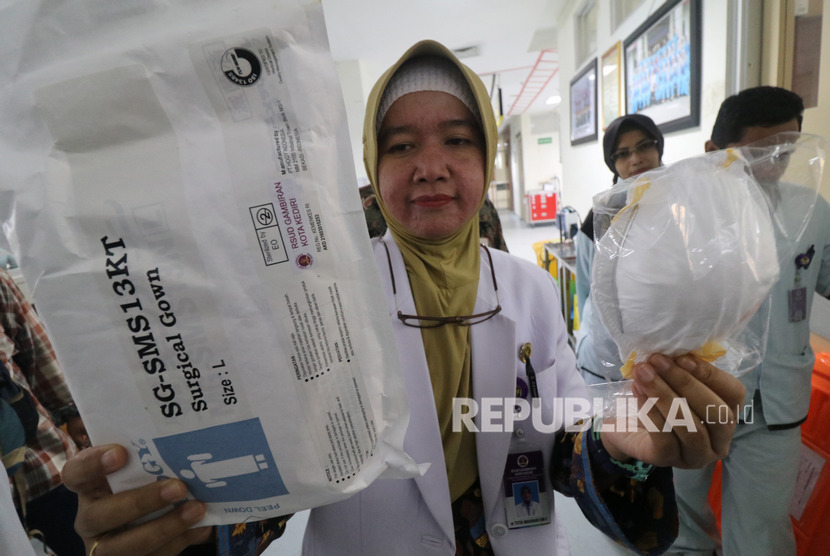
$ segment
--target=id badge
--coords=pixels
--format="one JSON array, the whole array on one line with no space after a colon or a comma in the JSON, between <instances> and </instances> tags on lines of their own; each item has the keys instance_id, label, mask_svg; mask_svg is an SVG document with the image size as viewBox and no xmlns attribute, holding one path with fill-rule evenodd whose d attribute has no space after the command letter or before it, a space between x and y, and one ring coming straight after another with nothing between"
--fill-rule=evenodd
<instances>
[{"instance_id":1,"label":"id badge","mask_svg":"<svg viewBox=\"0 0 830 556\"><path fill-rule=\"evenodd\" d=\"M806 287L802 287L798 288L794 288L788 291L788 308L789 322L800 322L806 318L807 308L807 294Z\"/></svg>"},{"instance_id":2,"label":"id badge","mask_svg":"<svg viewBox=\"0 0 830 556\"><path fill-rule=\"evenodd\" d=\"M509 452L504 474L504 500L507 525L512 529L549 524L551 520L551 495L546 486L546 476L542 451L523 442L520 450Z\"/></svg>"}]
</instances>

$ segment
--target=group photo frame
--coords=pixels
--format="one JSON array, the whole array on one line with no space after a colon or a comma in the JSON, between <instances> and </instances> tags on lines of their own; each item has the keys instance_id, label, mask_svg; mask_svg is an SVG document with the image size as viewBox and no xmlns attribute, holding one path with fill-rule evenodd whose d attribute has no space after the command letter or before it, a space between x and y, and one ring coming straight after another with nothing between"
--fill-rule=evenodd
<instances>
[{"instance_id":1,"label":"group photo frame","mask_svg":"<svg viewBox=\"0 0 830 556\"><path fill-rule=\"evenodd\" d=\"M596 140L598 136L597 125L597 58L593 58L570 82L570 111L571 133L570 142L572 146Z\"/></svg>"},{"instance_id":2,"label":"group photo frame","mask_svg":"<svg viewBox=\"0 0 830 556\"><path fill-rule=\"evenodd\" d=\"M700 125L700 71L701 31L700 0L668 0L624 41L623 52L625 63L625 101L627 114L641 113L650 117L666 133Z\"/></svg>"}]
</instances>

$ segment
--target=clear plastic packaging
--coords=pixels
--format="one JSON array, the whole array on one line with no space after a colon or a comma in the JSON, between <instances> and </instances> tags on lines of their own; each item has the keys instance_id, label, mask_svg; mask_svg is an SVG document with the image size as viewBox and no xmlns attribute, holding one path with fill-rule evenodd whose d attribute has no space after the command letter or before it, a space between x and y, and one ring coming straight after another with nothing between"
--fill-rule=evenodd
<instances>
[{"instance_id":1,"label":"clear plastic packaging","mask_svg":"<svg viewBox=\"0 0 830 556\"><path fill-rule=\"evenodd\" d=\"M812 213L820 183L827 144L823 138L806 134L784 133L744 147L713 152L659 168L624 181L594 198L595 228L597 232L597 250L593 264L592 289L595 311L612 341L596 341L599 357L609 369L622 360L624 377L630 377L630 366L656 352L671 356L692 352L739 376L759 364L764 355L769 311L768 294L779 275L779 265L791 258L796 243Z\"/></svg>"}]
</instances>

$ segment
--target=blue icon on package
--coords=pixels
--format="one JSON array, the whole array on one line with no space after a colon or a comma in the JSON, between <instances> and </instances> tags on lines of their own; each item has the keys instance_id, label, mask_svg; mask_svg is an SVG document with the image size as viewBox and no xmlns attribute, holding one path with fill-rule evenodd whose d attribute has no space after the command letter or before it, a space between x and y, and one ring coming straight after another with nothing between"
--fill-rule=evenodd
<instances>
[{"instance_id":1,"label":"blue icon on package","mask_svg":"<svg viewBox=\"0 0 830 556\"><path fill-rule=\"evenodd\" d=\"M288 494L271 453L259 420L257 418L154 439L155 446L166 463L186 485L195 498L205 502L224 502L261 499Z\"/></svg>"}]
</instances>

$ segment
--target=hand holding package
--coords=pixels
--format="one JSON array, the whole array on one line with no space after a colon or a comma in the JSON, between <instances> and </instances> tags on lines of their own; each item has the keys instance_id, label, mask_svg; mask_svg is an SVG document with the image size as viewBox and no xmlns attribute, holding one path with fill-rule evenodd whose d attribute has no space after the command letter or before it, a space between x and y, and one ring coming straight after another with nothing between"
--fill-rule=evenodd
<instances>
[{"instance_id":1,"label":"hand holding package","mask_svg":"<svg viewBox=\"0 0 830 556\"><path fill-rule=\"evenodd\" d=\"M313 0L231 3L212 0L173 3L13 0L0 17L1 69L7 80L0 89L0 127L16 131L0 136L0 220L25 273L91 437L96 444L121 443L132 452L127 467L111 478L116 491L168 477L181 477L194 497L209 503L206 524L233 523L285 514L347 498L384 473L411 476L420 471L402 450L409 413L394 338L391 333L357 191L340 87L328 48L320 3Z\"/></svg>"}]
</instances>

